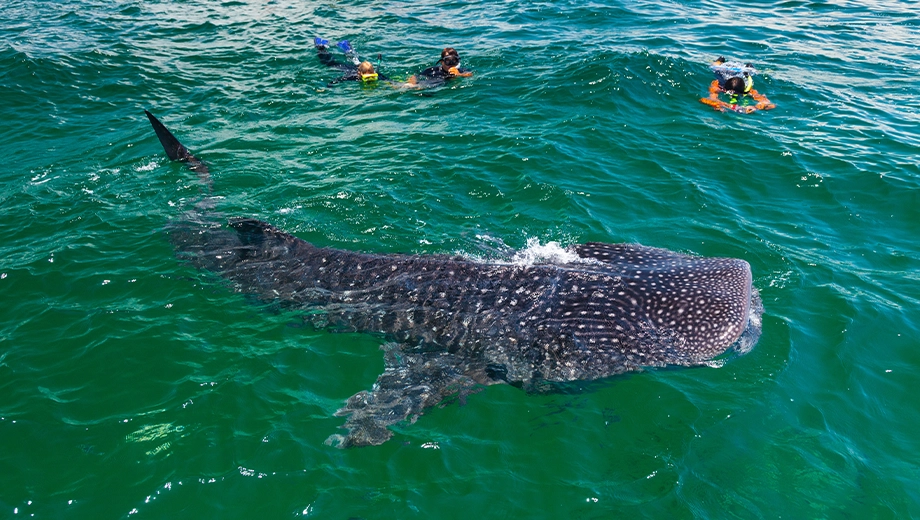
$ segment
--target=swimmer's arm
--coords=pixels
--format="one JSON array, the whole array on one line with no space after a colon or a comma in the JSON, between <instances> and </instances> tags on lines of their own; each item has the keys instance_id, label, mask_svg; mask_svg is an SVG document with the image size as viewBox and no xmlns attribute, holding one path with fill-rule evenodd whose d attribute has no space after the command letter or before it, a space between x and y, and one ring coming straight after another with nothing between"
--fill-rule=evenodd
<instances>
[{"instance_id":1,"label":"swimmer's arm","mask_svg":"<svg viewBox=\"0 0 920 520\"><path fill-rule=\"evenodd\" d=\"M344 75L338 78L331 81L327 84L328 87L332 87L336 84L346 81L358 80L359 78L357 74L353 72Z\"/></svg>"},{"instance_id":2,"label":"swimmer's arm","mask_svg":"<svg viewBox=\"0 0 920 520\"><path fill-rule=\"evenodd\" d=\"M418 83L418 78L415 74L409 77L405 83L399 84L400 87L405 88L422 88Z\"/></svg>"},{"instance_id":3,"label":"swimmer's arm","mask_svg":"<svg viewBox=\"0 0 920 520\"><path fill-rule=\"evenodd\" d=\"M461 70L456 67L451 67L448 72L450 76L455 77L470 77L474 74L467 70Z\"/></svg>"},{"instance_id":4,"label":"swimmer's arm","mask_svg":"<svg viewBox=\"0 0 920 520\"><path fill-rule=\"evenodd\" d=\"M761 110L767 110L775 108L776 105L771 102L768 98L754 89L753 88L750 92L751 97L757 102L756 109Z\"/></svg>"},{"instance_id":5,"label":"swimmer's arm","mask_svg":"<svg viewBox=\"0 0 920 520\"><path fill-rule=\"evenodd\" d=\"M408 78L406 82L389 81L388 84L394 88L417 89L422 88L418 83L418 78L414 75Z\"/></svg>"},{"instance_id":6,"label":"swimmer's arm","mask_svg":"<svg viewBox=\"0 0 920 520\"><path fill-rule=\"evenodd\" d=\"M718 80L713 80L709 89L709 98L700 98L699 101L710 106L715 110L719 111L723 111L730 106L719 99L720 88Z\"/></svg>"},{"instance_id":7,"label":"swimmer's arm","mask_svg":"<svg viewBox=\"0 0 920 520\"><path fill-rule=\"evenodd\" d=\"M721 89L719 86L719 80L713 80L710 85L709 90L709 98L714 100L718 100Z\"/></svg>"}]
</instances>

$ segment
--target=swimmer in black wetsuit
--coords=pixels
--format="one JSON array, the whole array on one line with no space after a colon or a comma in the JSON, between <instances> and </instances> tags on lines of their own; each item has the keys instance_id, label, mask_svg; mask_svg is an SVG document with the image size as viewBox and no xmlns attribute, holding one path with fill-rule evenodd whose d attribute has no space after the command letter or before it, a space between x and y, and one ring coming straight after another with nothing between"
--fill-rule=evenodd
<instances>
[{"instance_id":1,"label":"swimmer in black wetsuit","mask_svg":"<svg viewBox=\"0 0 920 520\"><path fill-rule=\"evenodd\" d=\"M418 74L410 77L407 81L406 85L419 85L419 81L423 81L429 85L441 83L447 79L459 77L468 77L474 74L467 69L459 67L460 61L459 53L453 47L448 47L442 50L439 65L427 68Z\"/></svg>"},{"instance_id":2,"label":"swimmer in black wetsuit","mask_svg":"<svg viewBox=\"0 0 920 520\"><path fill-rule=\"evenodd\" d=\"M328 41L317 37L314 42L317 51L317 55L321 63L327 66L337 68L346 74L328 83L330 87L338 83L345 81L360 81L364 83L370 83L378 81L389 81L386 76L377 72L372 64L368 61L359 61L357 55L352 48L346 39L336 45L351 59L353 63L344 63L337 61L333 55L328 51Z\"/></svg>"}]
</instances>

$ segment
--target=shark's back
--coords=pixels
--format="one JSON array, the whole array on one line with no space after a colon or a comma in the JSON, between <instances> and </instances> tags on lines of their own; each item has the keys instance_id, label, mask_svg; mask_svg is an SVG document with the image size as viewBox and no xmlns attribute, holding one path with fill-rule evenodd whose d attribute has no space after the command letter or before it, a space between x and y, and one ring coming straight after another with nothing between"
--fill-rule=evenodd
<instances>
[{"instance_id":1,"label":"shark's back","mask_svg":"<svg viewBox=\"0 0 920 520\"><path fill-rule=\"evenodd\" d=\"M185 258L232 281L237 291L307 310L313 323L333 329L376 333L419 349L464 354L502 368L505 378L528 386L533 380L562 381L597 378L652 366L704 364L736 344L748 325L752 305L757 305L748 263L738 259L702 258L634 244L586 244L573 247L580 260L563 264L516 265L508 263L483 263L459 257L432 255L368 254L315 246L255 219L236 219L227 227L206 228L190 234L196 241L176 244Z\"/></svg>"}]
</instances>

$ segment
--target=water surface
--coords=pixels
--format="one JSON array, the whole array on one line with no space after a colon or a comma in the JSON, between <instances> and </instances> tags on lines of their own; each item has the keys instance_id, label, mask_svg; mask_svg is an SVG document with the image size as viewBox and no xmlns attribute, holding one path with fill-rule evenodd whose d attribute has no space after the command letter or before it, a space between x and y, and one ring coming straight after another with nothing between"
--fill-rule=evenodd
<instances>
[{"instance_id":1,"label":"water surface","mask_svg":"<svg viewBox=\"0 0 920 520\"><path fill-rule=\"evenodd\" d=\"M0 150L7 159L0 173L0 295L0 517L87 518L612 518L907 518L920 516L919 375L920 163L916 79L920 70L920 16L912 3L899 1L649 2L138 2L11 0L0 13ZM209 165L224 214L263 219L319 245L374 252L493 254L497 248L600 241L637 243L700 255L737 257L750 261L765 307L763 336L753 352L717 368L658 371L607 380L581 393L531 396L508 386L489 387L466 401L431 410L380 447L339 451L322 443L343 421L332 416L348 396L370 387L383 367L380 338L302 328L297 313L273 313L177 261L162 230L201 194L193 173L167 160L142 110L150 109ZM444 45L455 46L476 76L423 92L327 83L338 75L319 64L312 47L313 36L348 40L389 75L402 78L433 64ZM717 113L698 102L712 77L706 64L718 55L753 62L762 71L755 84L778 108L749 116Z\"/></svg>"}]
</instances>

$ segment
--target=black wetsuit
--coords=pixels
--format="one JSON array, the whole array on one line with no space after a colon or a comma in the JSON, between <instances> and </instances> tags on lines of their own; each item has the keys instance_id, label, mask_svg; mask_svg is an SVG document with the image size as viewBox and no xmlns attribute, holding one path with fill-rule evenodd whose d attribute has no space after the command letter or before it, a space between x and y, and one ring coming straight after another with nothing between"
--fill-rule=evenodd
<instances>
[{"instance_id":1,"label":"black wetsuit","mask_svg":"<svg viewBox=\"0 0 920 520\"><path fill-rule=\"evenodd\" d=\"M439 65L430 67L422 71L418 75L427 79L445 79L453 76L448 72L446 71ZM470 71L464 68L459 68L458 72L462 74Z\"/></svg>"},{"instance_id":2,"label":"black wetsuit","mask_svg":"<svg viewBox=\"0 0 920 520\"><path fill-rule=\"evenodd\" d=\"M357 66L350 63L344 63L337 61L335 57L331 54L325 46L316 46L317 55L321 63L329 67L337 68L345 73L343 76L329 82L328 87L344 81L349 81L360 80L361 78L357 71ZM378 81L389 81L388 77L378 72Z\"/></svg>"}]
</instances>

